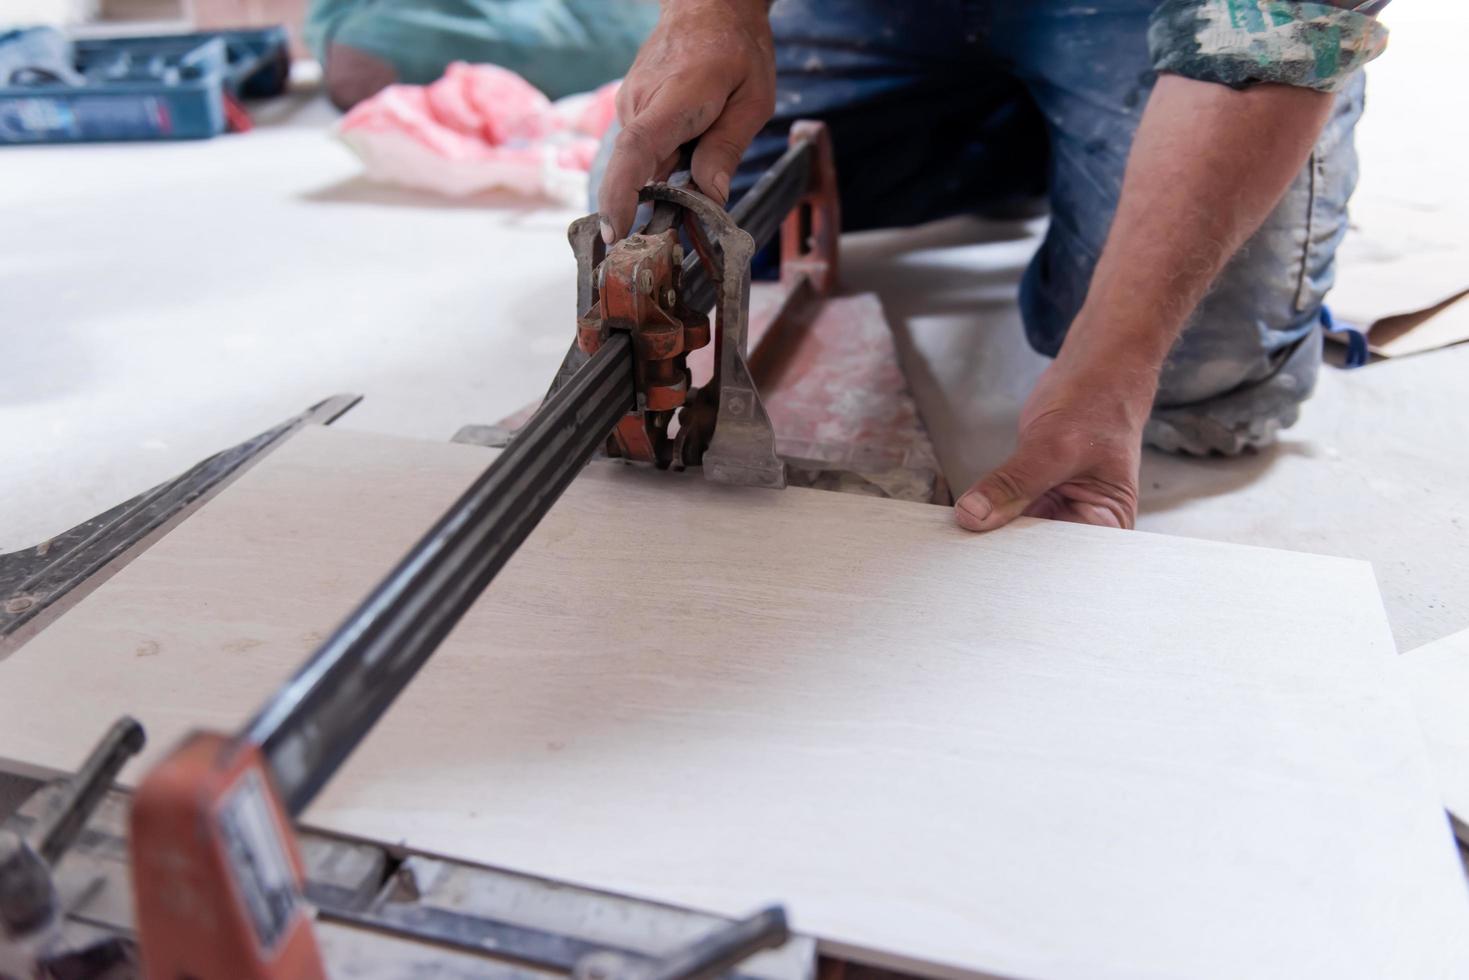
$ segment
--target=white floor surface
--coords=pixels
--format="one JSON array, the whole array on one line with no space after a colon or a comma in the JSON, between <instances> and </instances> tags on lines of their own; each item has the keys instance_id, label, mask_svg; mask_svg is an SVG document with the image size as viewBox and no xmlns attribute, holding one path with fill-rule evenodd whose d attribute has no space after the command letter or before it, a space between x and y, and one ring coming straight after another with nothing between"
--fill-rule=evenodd
<instances>
[{"instance_id":1,"label":"white floor surface","mask_svg":"<svg viewBox=\"0 0 1469 980\"><path fill-rule=\"evenodd\" d=\"M203 142L0 149L0 537L0 553L36 543L337 392L352 391L368 396L340 425L446 440L464 423L494 421L544 392L574 330L574 267L564 233L573 212L516 206L460 205L368 185L357 178L357 162L326 130L336 113L317 101L275 105L254 132Z\"/></svg>"}]
</instances>

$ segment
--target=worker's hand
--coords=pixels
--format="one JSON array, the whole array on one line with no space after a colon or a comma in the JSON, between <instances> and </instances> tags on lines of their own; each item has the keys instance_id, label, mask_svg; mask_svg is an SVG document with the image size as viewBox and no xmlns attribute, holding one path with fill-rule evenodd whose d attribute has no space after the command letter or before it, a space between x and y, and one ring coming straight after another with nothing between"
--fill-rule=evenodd
<instances>
[{"instance_id":1,"label":"worker's hand","mask_svg":"<svg viewBox=\"0 0 1469 980\"><path fill-rule=\"evenodd\" d=\"M1064 354L1044 372L1021 412L1018 447L1006 461L975 484L956 502L956 519L961 526L972 531L991 531L1022 515L1112 527L1133 528L1136 514L1142 431L1150 409L1155 383L1146 374L1130 379L1114 370L1072 366Z\"/></svg>"},{"instance_id":2,"label":"worker's hand","mask_svg":"<svg viewBox=\"0 0 1469 980\"><path fill-rule=\"evenodd\" d=\"M731 178L747 146L773 113L775 92L774 48L765 0L667 0L654 31L641 49L616 98L621 127L598 194L603 237L609 244L627 235L634 218L639 188L651 180L666 178L674 170L680 145L697 138L699 142L692 158L692 177L699 190L721 205L727 201Z\"/></svg>"}]
</instances>

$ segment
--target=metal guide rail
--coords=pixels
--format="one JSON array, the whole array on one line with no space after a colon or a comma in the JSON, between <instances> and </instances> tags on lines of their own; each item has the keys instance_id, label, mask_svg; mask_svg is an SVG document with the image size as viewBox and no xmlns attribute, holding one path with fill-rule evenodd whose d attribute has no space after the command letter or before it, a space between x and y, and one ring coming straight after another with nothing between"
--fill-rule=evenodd
<instances>
[{"instance_id":1,"label":"metal guide rail","mask_svg":"<svg viewBox=\"0 0 1469 980\"><path fill-rule=\"evenodd\" d=\"M608 954L623 958L624 966L646 968L735 923L715 916L482 866L302 829L297 837L305 867L305 897L317 908L316 929L328 975L373 980L539 980L573 975L580 961L606 964ZM58 914L51 955L42 954L53 977L129 980L140 975L127 845L128 794L115 790L106 794L54 872ZM794 936L783 946L748 959L731 975L731 980L814 980L816 957L814 940ZM65 786L42 784L0 828L0 837L29 838L53 817ZM0 976L6 976L6 960L0 955Z\"/></svg>"}]
</instances>

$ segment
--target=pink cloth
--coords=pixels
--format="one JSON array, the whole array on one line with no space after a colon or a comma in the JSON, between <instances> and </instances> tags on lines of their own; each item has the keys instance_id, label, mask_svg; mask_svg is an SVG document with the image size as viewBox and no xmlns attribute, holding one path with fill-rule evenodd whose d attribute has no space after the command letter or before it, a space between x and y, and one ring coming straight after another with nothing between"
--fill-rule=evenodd
<instances>
[{"instance_id":1,"label":"pink cloth","mask_svg":"<svg viewBox=\"0 0 1469 980\"><path fill-rule=\"evenodd\" d=\"M581 207L586 200L587 176L604 134L616 116L615 97L620 82L611 82L592 92L552 101L517 74L497 66L455 62L441 79L427 86L393 85L351 109L338 125L338 136L360 156L371 179L460 197L496 188Z\"/></svg>"}]
</instances>

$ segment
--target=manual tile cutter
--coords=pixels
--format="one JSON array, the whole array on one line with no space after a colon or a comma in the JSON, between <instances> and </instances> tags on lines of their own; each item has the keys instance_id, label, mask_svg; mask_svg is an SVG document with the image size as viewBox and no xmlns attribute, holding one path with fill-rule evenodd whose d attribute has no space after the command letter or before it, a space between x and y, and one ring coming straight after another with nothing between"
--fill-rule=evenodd
<instances>
[{"instance_id":1,"label":"manual tile cutter","mask_svg":"<svg viewBox=\"0 0 1469 980\"><path fill-rule=\"evenodd\" d=\"M826 294L834 281L838 219L832 154L822 125L798 124L787 152L728 215L695 192L665 184L650 185L640 195L655 206L650 226L604 252L593 216L570 227L579 274L577 338L543 405L490 466L291 679L235 735L195 732L147 775L133 799L128 834L137 927L146 974L154 978L315 978L325 974L302 889L303 867L292 824L596 451L664 467L702 466L706 479L776 489L786 484L785 469L745 355L751 256L782 228L786 319L796 320L809 298ZM671 980L717 975L759 949L783 943L789 934L778 906L736 923L661 961L601 959L587 967L589 975ZM692 389L686 356L712 339L717 353L714 377L703 389ZM693 252L683 255L678 229L688 233ZM703 312L715 308L713 330Z\"/></svg>"}]
</instances>

